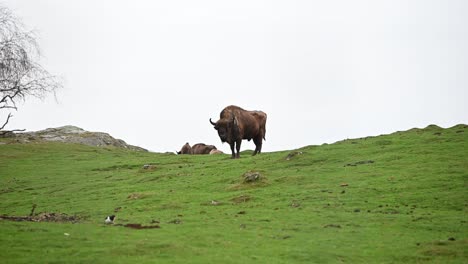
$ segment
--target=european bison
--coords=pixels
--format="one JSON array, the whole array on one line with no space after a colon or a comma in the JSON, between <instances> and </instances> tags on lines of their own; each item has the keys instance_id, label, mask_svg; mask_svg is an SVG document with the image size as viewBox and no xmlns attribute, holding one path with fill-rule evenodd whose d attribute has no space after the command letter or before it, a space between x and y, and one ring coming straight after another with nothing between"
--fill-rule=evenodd
<instances>
[{"instance_id":1,"label":"european bison","mask_svg":"<svg viewBox=\"0 0 468 264\"><path fill-rule=\"evenodd\" d=\"M208 145L201 143L196 144L191 147L188 142L182 148L181 150L176 153L179 154L211 154L209 153L213 150L217 150L215 146L211 145Z\"/></svg>"},{"instance_id":2,"label":"european bison","mask_svg":"<svg viewBox=\"0 0 468 264\"><path fill-rule=\"evenodd\" d=\"M176 153L178 154L191 154L192 150L192 149L188 142L181 148L181 150Z\"/></svg>"},{"instance_id":3,"label":"european bison","mask_svg":"<svg viewBox=\"0 0 468 264\"><path fill-rule=\"evenodd\" d=\"M210 122L218 132L218 134L222 142L228 142L230 145L232 153L232 158L239 158L239 153L242 140L246 138L249 142L252 138L256 147L253 155L261 153L262 143L262 139L265 140L267 114L261 111L251 111L245 110L237 106L232 105L223 109L220 114L220 118L215 124L210 117ZM236 154L234 149L236 145Z\"/></svg>"},{"instance_id":4,"label":"european bison","mask_svg":"<svg viewBox=\"0 0 468 264\"><path fill-rule=\"evenodd\" d=\"M216 147L212 145L208 145L201 143L199 143L192 146L192 154L211 154L209 153L213 150L216 150Z\"/></svg>"}]
</instances>

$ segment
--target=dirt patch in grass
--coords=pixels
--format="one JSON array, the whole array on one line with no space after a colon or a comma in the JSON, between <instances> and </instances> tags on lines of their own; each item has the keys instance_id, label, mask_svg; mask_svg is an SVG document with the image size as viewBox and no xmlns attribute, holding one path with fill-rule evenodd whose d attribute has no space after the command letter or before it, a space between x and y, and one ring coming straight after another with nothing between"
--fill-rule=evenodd
<instances>
[{"instance_id":1,"label":"dirt patch in grass","mask_svg":"<svg viewBox=\"0 0 468 264\"><path fill-rule=\"evenodd\" d=\"M347 163L349 164L344 165L344 167L353 166L368 164L371 164L375 162L376 161L370 160L363 160L365 161L360 161L352 163Z\"/></svg>"},{"instance_id":2,"label":"dirt patch in grass","mask_svg":"<svg viewBox=\"0 0 468 264\"><path fill-rule=\"evenodd\" d=\"M139 168L142 165L132 164L126 164L122 165L117 165L101 168L97 168L91 170L93 171L112 171L127 170L131 170Z\"/></svg>"},{"instance_id":3,"label":"dirt patch in grass","mask_svg":"<svg viewBox=\"0 0 468 264\"><path fill-rule=\"evenodd\" d=\"M328 224L323 226L325 228L341 228L341 225L337 224Z\"/></svg>"},{"instance_id":4,"label":"dirt patch in grass","mask_svg":"<svg viewBox=\"0 0 468 264\"><path fill-rule=\"evenodd\" d=\"M84 218L79 216L74 215L70 216L66 214L60 213L53 213L45 212L32 216L11 216L1 215L0 218L1 220L18 221L42 222L69 222L74 223L78 222Z\"/></svg>"},{"instance_id":5,"label":"dirt patch in grass","mask_svg":"<svg viewBox=\"0 0 468 264\"><path fill-rule=\"evenodd\" d=\"M457 257L466 257L465 249L467 248L468 244L468 240L465 239L459 240L453 237L450 237L446 240L434 241L427 243L417 243L418 246L422 246L421 253L426 256L435 257L442 257L446 256Z\"/></svg>"},{"instance_id":6,"label":"dirt patch in grass","mask_svg":"<svg viewBox=\"0 0 468 264\"><path fill-rule=\"evenodd\" d=\"M122 225L125 227L135 229L156 229L161 227L158 225L150 225L146 226L139 224L130 223L128 224Z\"/></svg>"}]
</instances>

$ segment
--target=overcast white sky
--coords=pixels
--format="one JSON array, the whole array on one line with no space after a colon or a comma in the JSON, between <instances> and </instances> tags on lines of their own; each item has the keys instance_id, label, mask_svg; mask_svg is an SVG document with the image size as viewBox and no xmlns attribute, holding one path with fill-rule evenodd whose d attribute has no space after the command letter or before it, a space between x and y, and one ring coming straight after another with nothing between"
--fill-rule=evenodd
<instances>
[{"instance_id":1,"label":"overcast white sky","mask_svg":"<svg viewBox=\"0 0 468 264\"><path fill-rule=\"evenodd\" d=\"M106 132L131 144L160 152L179 150L185 142L213 144L229 154L229 146L221 143L208 118L218 119L220 111L227 105L234 104L249 110L262 110L268 114L266 141L262 150L269 151L292 149L314 144L331 143L339 140L387 133L435 124L445 127L468 122L468 1L443 0L339 1L190 1L106 1L88 0L84 1L8 0L0 3L10 8L29 28L37 30L43 57L40 63L52 73L62 76L65 80L65 88L57 92L57 101L51 96L44 101L27 100L14 115L6 129L23 128L35 130L66 125L75 125L90 131ZM253 142L243 141L242 149L254 149Z\"/></svg>"}]
</instances>

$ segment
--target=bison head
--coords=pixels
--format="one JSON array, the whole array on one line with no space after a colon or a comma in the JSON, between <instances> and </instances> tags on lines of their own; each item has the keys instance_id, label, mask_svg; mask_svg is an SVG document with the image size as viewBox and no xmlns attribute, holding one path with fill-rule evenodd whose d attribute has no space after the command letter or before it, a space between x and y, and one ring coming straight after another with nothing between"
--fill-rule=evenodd
<instances>
[{"instance_id":1,"label":"bison head","mask_svg":"<svg viewBox=\"0 0 468 264\"><path fill-rule=\"evenodd\" d=\"M218 132L218 134L222 142L230 142L233 137L235 136L236 132L238 129L237 124L237 120L233 114L230 118L226 118L218 120L215 124L210 117L210 122Z\"/></svg>"},{"instance_id":2,"label":"bison head","mask_svg":"<svg viewBox=\"0 0 468 264\"><path fill-rule=\"evenodd\" d=\"M191 147L188 142L182 147L182 149L181 150L176 153L178 154L191 154Z\"/></svg>"}]
</instances>

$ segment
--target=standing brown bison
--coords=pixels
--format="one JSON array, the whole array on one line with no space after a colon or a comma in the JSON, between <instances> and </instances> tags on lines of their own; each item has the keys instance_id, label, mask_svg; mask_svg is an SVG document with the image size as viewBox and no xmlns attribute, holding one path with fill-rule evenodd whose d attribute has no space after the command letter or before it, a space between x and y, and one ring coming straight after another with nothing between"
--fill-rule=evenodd
<instances>
[{"instance_id":1,"label":"standing brown bison","mask_svg":"<svg viewBox=\"0 0 468 264\"><path fill-rule=\"evenodd\" d=\"M239 153L242 140L247 139L248 141L253 140L256 147L253 156L260 152L261 154L262 142L265 138L266 130L266 124L267 114L261 111L251 111L245 110L237 106L232 105L223 109L220 114L220 118L215 124L210 117L210 122L218 132L218 134L222 142L228 142L230 145L232 153L232 158L239 158ZM234 149L236 145L236 154Z\"/></svg>"}]
</instances>

